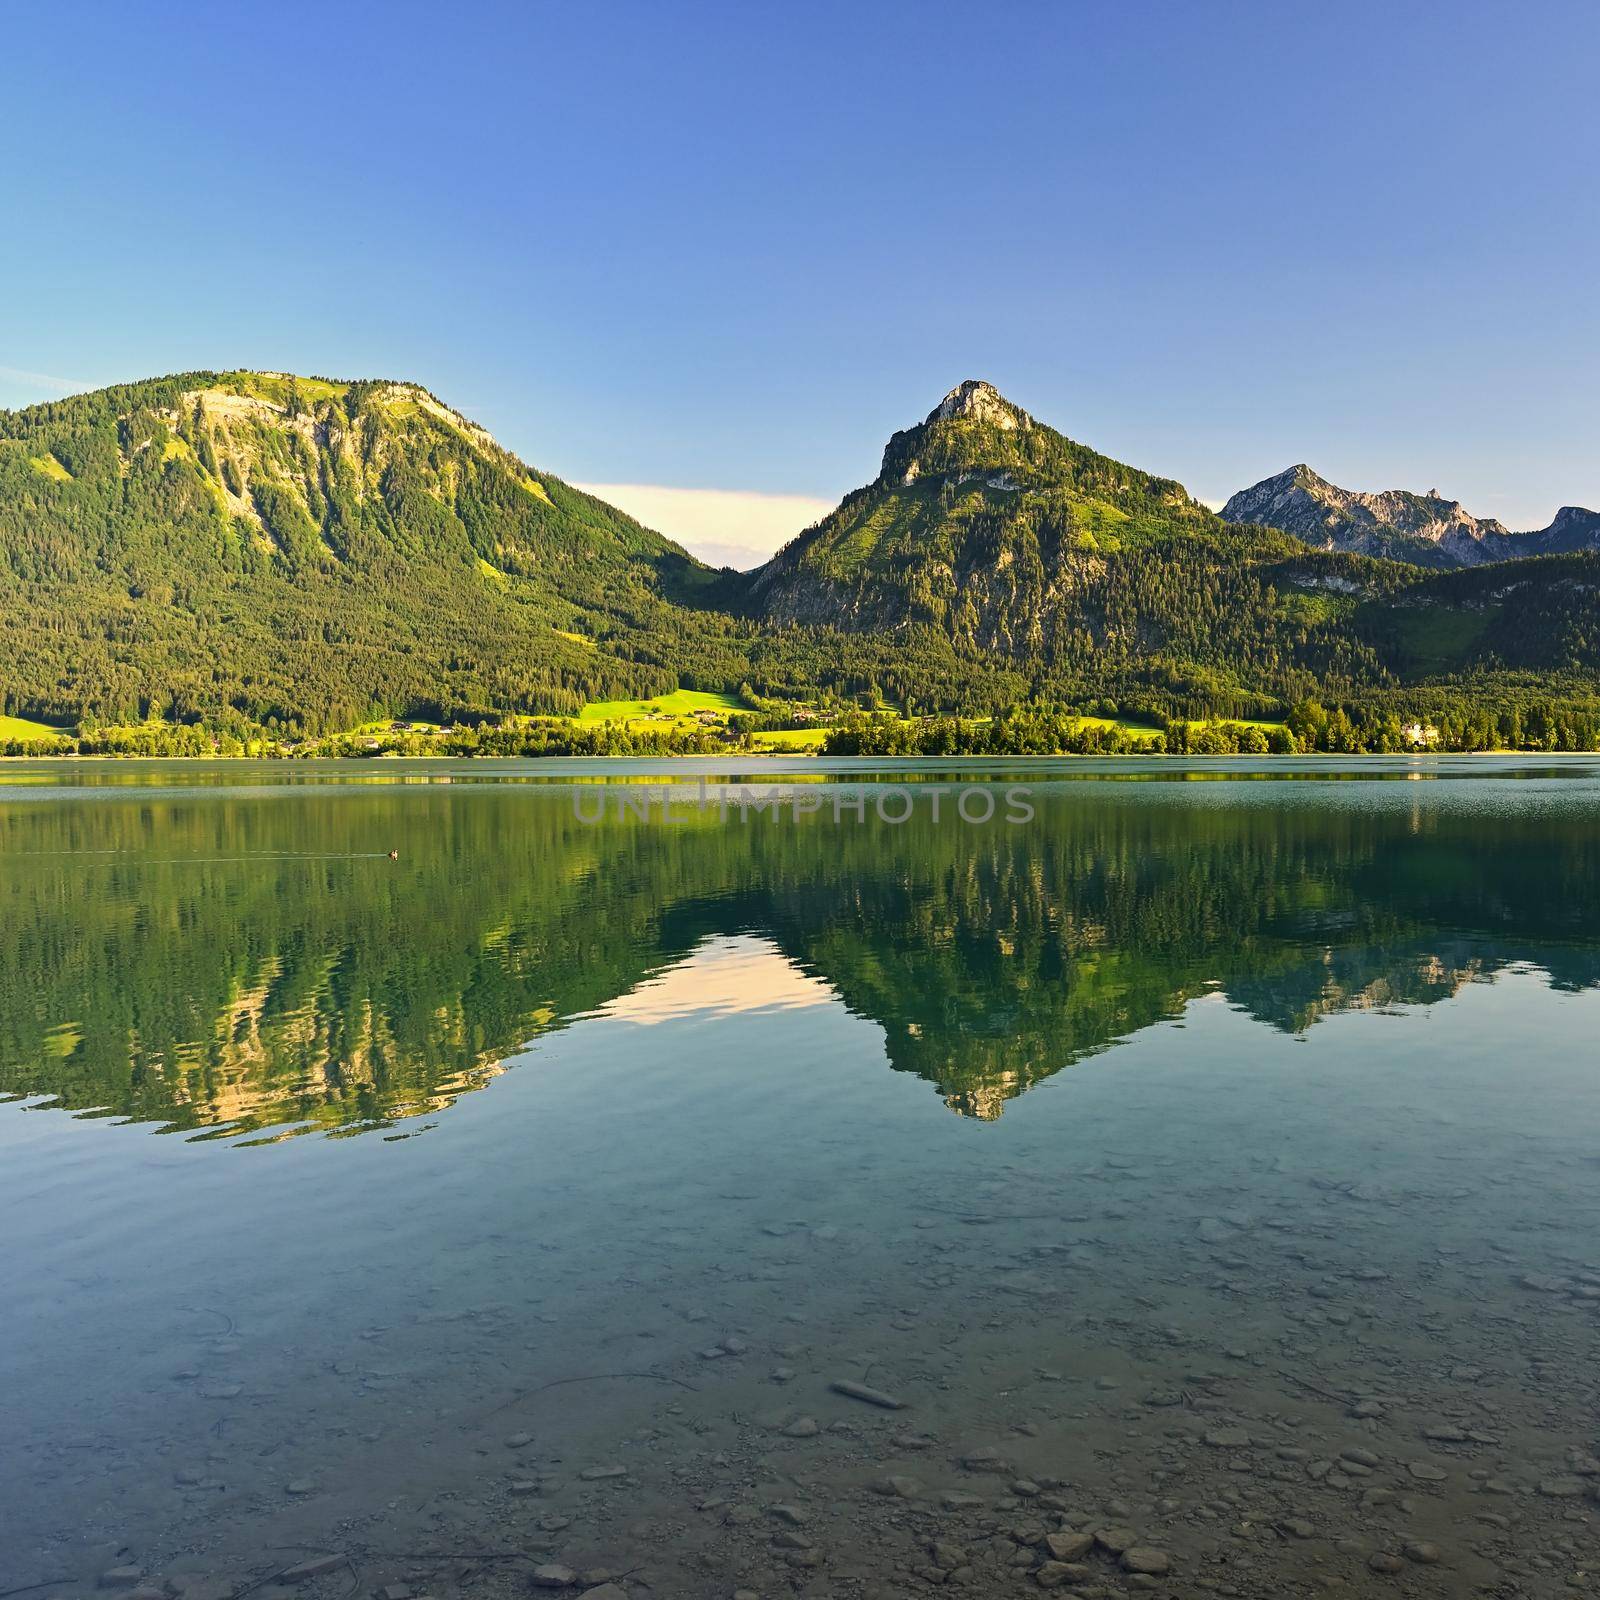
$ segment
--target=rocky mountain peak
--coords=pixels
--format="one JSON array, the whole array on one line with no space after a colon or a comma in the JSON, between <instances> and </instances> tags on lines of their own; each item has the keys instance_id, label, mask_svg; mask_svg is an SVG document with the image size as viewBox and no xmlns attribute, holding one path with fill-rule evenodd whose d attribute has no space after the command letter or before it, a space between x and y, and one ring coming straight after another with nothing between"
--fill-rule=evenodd
<instances>
[{"instance_id":1,"label":"rocky mountain peak","mask_svg":"<svg viewBox=\"0 0 1600 1600\"><path fill-rule=\"evenodd\" d=\"M1424 494L1403 490L1364 492L1341 488L1325 480L1302 462L1231 496L1220 514L1226 521L1269 525L1293 534L1320 549L1394 558L1428 566L1460 567L1536 555L1600 551L1600 515L1577 507L1563 507L1548 528L1515 534L1497 520L1476 517L1434 487Z\"/></svg>"},{"instance_id":2,"label":"rocky mountain peak","mask_svg":"<svg viewBox=\"0 0 1600 1600\"><path fill-rule=\"evenodd\" d=\"M961 419L991 424L1008 432L1030 426L1032 420L1027 413L1006 400L991 384L980 380L966 380L950 391L925 421L930 424L939 421Z\"/></svg>"}]
</instances>

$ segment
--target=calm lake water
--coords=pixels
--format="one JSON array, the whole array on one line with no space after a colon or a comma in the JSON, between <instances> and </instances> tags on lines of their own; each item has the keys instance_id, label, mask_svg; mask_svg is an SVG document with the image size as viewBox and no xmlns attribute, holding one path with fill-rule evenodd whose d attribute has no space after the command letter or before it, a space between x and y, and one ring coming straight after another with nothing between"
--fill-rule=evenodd
<instances>
[{"instance_id":1,"label":"calm lake water","mask_svg":"<svg viewBox=\"0 0 1600 1600\"><path fill-rule=\"evenodd\" d=\"M110 1583L199 1600L576 1593L618 1597L1115 1594L1557 1596L1600 1586L1600 761L1034 762L957 773L938 763L711 763L5 764L0 769L0 1590L85 1597ZM865 1383L895 1410L831 1388Z\"/></svg>"}]
</instances>

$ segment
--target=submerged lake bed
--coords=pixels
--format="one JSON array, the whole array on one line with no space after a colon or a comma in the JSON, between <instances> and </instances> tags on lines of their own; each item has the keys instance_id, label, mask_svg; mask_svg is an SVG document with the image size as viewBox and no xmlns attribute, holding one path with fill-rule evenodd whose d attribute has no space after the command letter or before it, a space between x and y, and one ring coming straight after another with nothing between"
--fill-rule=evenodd
<instances>
[{"instance_id":1,"label":"submerged lake bed","mask_svg":"<svg viewBox=\"0 0 1600 1600\"><path fill-rule=\"evenodd\" d=\"M7 1219L0 1587L67 1597L149 1585L189 1600L564 1592L622 1597L917 1594L1570 1595L1600 1576L1600 760L1544 759L763 763L10 764L0 778L0 1195ZM683 791L676 808L614 803L643 784Z\"/></svg>"}]
</instances>

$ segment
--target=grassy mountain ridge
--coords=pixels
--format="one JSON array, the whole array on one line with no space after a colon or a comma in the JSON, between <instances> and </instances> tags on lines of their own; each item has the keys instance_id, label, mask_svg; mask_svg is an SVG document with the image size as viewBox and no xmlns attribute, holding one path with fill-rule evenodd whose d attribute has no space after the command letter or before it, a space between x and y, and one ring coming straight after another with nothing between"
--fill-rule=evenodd
<instances>
[{"instance_id":1,"label":"grassy mountain ridge","mask_svg":"<svg viewBox=\"0 0 1600 1600\"><path fill-rule=\"evenodd\" d=\"M0 415L0 651L8 709L113 720L147 713L297 719L313 727L357 720L370 704L565 710L603 693L651 693L675 685L676 673L651 664L658 640L694 617L692 602L716 577L676 545L608 505L524 464L418 384L330 381L244 371L186 373Z\"/></svg>"}]
</instances>

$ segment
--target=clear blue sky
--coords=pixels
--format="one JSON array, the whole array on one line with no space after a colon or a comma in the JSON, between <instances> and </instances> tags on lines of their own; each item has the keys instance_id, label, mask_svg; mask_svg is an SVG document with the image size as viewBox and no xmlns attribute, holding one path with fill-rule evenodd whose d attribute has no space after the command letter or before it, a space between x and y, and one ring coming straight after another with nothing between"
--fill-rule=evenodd
<instances>
[{"instance_id":1,"label":"clear blue sky","mask_svg":"<svg viewBox=\"0 0 1600 1600\"><path fill-rule=\"evenodd\" d=\"M231 365L421 380L533 462L576 480L834 497L873 474L886 433L919 417L958 379L979 375L1069 434L1216 498L1302 458L1352 488L1439 487L1516 527L1541 525L1563 501L1600 506L1600 7L1587 4L911 4L400 4L81 5L9 8L0 59L7 156L0 168L0 405L181 368Z\"/></svg>"}]
</instances>

